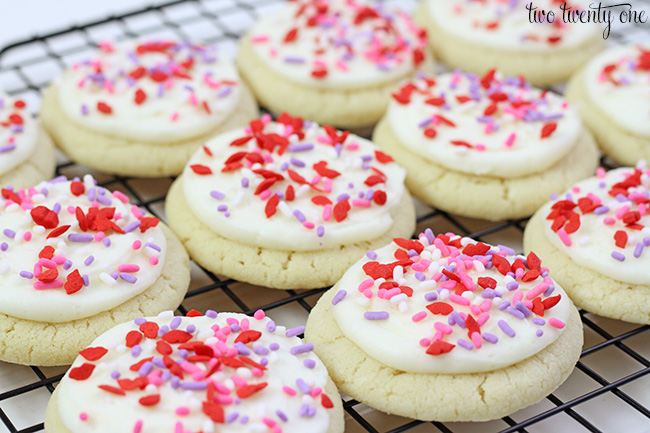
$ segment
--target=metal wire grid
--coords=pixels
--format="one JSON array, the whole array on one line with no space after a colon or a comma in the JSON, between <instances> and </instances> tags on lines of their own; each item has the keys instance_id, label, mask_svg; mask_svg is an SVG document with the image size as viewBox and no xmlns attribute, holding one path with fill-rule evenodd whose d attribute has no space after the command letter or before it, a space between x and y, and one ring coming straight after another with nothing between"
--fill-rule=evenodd
<instances>
[{"instance_id":1,"label":"metal wire grid","mask_svg":"<svg viewBox=\"0 0 650 433\"><path fill-rule=\"evenodd\" d=\"M558 427L565 431L630 431L629 426L638 431L647 431L650 421L650 328L605 319L580 311L585 330L585 348L574 372L566 383L542 402L503 419L485 423L426 423L383 414L345 396L346 432L486 432L490 431L513 432L549 431ZM182 39L194 39L221 45L223 51L233 53L236 39L261 14L278 5L278 0L176 0L17 42L0 49L0 84L8 93L24 98L32 109L38 108L41 90L67 65L88 55L100 40L109 38L118 40L142 36L170 36ZM184 315L189 309L252 312L261 307L282 323L292 326L304 323L312 306L325 289L298 291L282 291L266 290L215 275L192 263L192 285L178 312ZM42 368L0 364L0 432L25 433L43 430L44 406L66 368ZM458 217L418 204L418 232L429 226L437 232L451 231L493 243L506 243L521 251L521 239L526 219L494 223ZM76 164L59 154L57 173L70 177L92 172L102 186L123 191L136 203L163 219L165 194L173 179L137 179L102 174ZM650 28L639 24L619 24L611 29L610 43L617 44L650 40ZM650 11L650 0L637 0L633 6Z\"/></svg>"}]
</instances>

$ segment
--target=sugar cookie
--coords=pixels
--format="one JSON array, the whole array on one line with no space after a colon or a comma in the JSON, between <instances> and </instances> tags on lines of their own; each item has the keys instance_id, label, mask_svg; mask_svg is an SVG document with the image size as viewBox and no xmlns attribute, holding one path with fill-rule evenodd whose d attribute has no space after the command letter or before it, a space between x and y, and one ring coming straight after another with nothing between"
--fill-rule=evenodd
<instances>
[{"instance_id":1,"label":"sugar cookie","mask_svg":"<svg viewBox=\"0 0 650 433\"><path fill-rule=\"evenodd\" d=\"M454 72L435 77L421 77L405 84L394 94L386 114L374 132L373 141L393 155L398 163L407 169L407 186L414 196L439 209L471 217L494 220L529 216L547 200L551 193L562 191L573 183L590 175L598 165L599 153L590 135L583 127L578 115L563 98L551 92L534 88L520 78L505 77L493 70L481 77L468 73Z\"/></svg>"},{"instance_id":2,"label":"sugar cookie","mask_svg":"<svg viewBox=\"0 0 650 433\"><path fill-rule=\"evenodd\" d=\"M232 131L214 138L194 155L182 175L172 185L166 201L166 212L170 226L178 235L194 260L211 271L243 281L275 288L316 288L333 284L367 249L383 245L396 236L411 236L415 225L414 205L404 186L404 170L369 141L352 134L282 114L275 123L267 116L252 122L248 128Z\"/></svg>"},{"instance_id":3,"label":"sugar cookie","mask_svg":"<svg viewBox=\"0 0 650 433\"><path fill-rule=\"evenodd\" d=\"M107 331L82 351L52 396L46 412L45 431L49 433L112 432L133 432L150 433L168 431L305 433L343 433L343 409L338 393L322 363L313 352L312 344L304 344L295 335L300 334L305 327L289 329L276 325L259 310L253 318L242 314L208 312L204 317L174 317L170 312L121 324Z\"/></svg>"},{"instance_id":4,"label":"sugar cookie","mask_svg":"<svg viewBox=\"0 0 650 433\"><path fill-rule=\"evenodd\" d=\"M453 421L481 421L503 417L542 399L556 388L568 377L579 357L582 344L582 326L578 312L564 292L550 277L536 255L519 256L507 247L496 247L450 234L436 236L429 229L416 240L395 239L393 244L374 251L352 266L338 283L321 298L310 314L305 335L327 367L333 380L341 391L370 406L385 412L422 420Z\"/></svg>"},{"instance_id":5,"label":"sugar cookie","mask_svg":"<svg viewBox=\"0 0 650 433\"><path fill-rule=\"evenodd\" d=\"M115 325L143 314L154 314L179 305L189 285L189 259L180 242L157 218L145 215L120 192L111 192L97 185L93 178L88 175L82 180L68 181L62 177L22 190L3 189L0 201L0 328L0 360L23 364L46 365L61 365L71 363L78 352L100 334Z\"/></svg>"},{"instance_id":6,"label":"sugar cookie","mask_svg":"<svg viewBox=\"0 0 650 433\"><path fill-rule=\"evenodd\" d=\"M125 42L115 47L111 44L102 44L95 58L75 64L47 89L44 95L41 111L42 122L58 146L77 162L108 173L142 177L157 177L179 174L194 151L209 137L229 129L241 127L259 114L256 104L231 62L217 54L215 46L159 40Z\"/></svg>"}]
</instances>

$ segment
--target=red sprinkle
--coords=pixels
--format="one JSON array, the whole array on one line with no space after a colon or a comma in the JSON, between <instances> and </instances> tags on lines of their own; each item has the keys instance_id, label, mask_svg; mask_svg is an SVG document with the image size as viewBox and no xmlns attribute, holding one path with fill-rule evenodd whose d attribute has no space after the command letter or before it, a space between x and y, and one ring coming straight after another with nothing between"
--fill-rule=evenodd
<instances>
[{"instance_id":1,"label":"red sprinkle","mask_svg":"<svg viewBox=\"0 0 650 433\"><path fill-rule=\"evenodd\" d=\"M341 222L346 218L351 207L348 199L344 199L336 204L333 209L333 214L337 222Z\"/></svg>"},{"instance_id":2,"label":"red sprinkle","mask_svg":"<svg viewBox=\"0 0 650 433\"><path fill-rule=\"evenodd\" d=\"M159 403L160 399L160 395L158 394L155 394L151 395L145 396L139 399L139 403L143 406L153 406Z\"/></svg>"},{"instance_id":3,"label":"red sprinkle","mask_svg":"<svg viewBox=\"0 0 650 433\"><path fill-rule=\"evenodd\" d=\"M81 381L88 379L91 375L95 367L94 364L85 363L80 366L73 368L69 371L68 375L71 379Z\"/></svg>"},{"instance_id":4,"label":"red sprinkle","mask_svg":"<svg viewBox=\"0 0 650 433\"><path fill-rule=\"evenodd\" d=\"M447 353L454 349L455 345L447 342L441 341L436 341L431 344L431 346L427 349L426 353L431 355L436 356Z\"/></svg>"},{"instance_id":5,"label":"red sprinkle","mask_svg":"<svg viewBox=\"0 0 650 433\"><path fill-rule=\"evenodd\" d=\"M171 330L161 337L165 341L171 344L180 343L185 343L191 339L192 335L185 331L179 330Z\"/></svg>"},{"instance_id":6,"label":"red sprinkle","mask_svg":"<svg viewBox=\"0 0 650 433\"><path fill-rule=\"evenodd\" d=\"M109 350L103 347L99 346L97 347L89 347L79 352L81 356L90 361L95 361L101 359Z\"/></svg>"},{"instance_id":7,"label":"red sprinkle","mask_svg":"<svg viewBox=\"0 0 650 433\"><path fill-rule=\"evenodd\" d=\"M103 102L98 102L97 105L97 109L102 113L107 115L112 114L112 109L110 106Z\"/></svg>"},{"instance_id":8,"label":"red sprinkle","mask_svg":"<svg viewBox=\"0 0 650 433\"><path fill-rule=\"evenodd\" d=\"M244 344L257 341L261 338L262 334L261 332L253 330L248 330L243 332L235 339L235 343L240 342Z\"/></svg>"},{"instance_id":9,"label":"red sprinkle","mask_svg":"<svg viewBox=\"0 0 650 433\"><path fill-rule=\"evenodd\" d=\"M66 294L70 295L79 291L83 286L83 280L80 274L78 269L76 269L68 275L66 283L65 282L64 287Z\"/></svg>"},{"instance_id":10,"label":"red sprinkle","mask_svg":"<svg viewBox=\"0 0 650 433\"><path fill-rule=\"evenodd\" d=\"M143 335L139 332L135 330L131 330L133 331L128 332L125 338L125 342L127 347L133 347L141 342Z\"/></svg>"},{"instance_id":11,"label":"red sprinkle","mask_svg":"<svg viewBox=\"0 0 650 433\"><path fill-rule=\"evenodd\" d=\"M621 248L625 248L628 240L628 236L626 232L622 230L619 230L615 232L614 237L615 243L617 247Z\"/></svg>"},{"instance_id":12,"label":"red sprinkle","mask_svg":"<svg viewBox=\"0 0 650 433\"><path fill-rule=\"evenodd\" d=\"M159 329L159 325L154 322L144 322L146 323L142 323L139 327L139 330L143 333L146 338L152 339L157 337Z\"/></svg>"},{"instance_id":13,"label":"red sprinkle","mask_svg":"<svg viewBox=\"0 0 650 433\"><path fill-rule=\"evenodd\" d=\"M541 139L547 138L548 137L555 131L557 127L557 123L553 122L549 122L544 125L541 132Z\"/></svg>"},{"instance_id":14,"label":"red sprinkle","mask_svg":"<svg viewBox=\"0 0 650 433\"><path fill-rule=\"evenodd\" d=\"M85 192L85 188L82 182L78 181L72 181L70 187L71 193L75 196L79 196L83 194Z\"/></svg>"},{"instance_id":15,"label":"red sprinkle","mask_svg":"<svg viewBox=\"0 0 650 433\"><path fill-rule=\"evenodd\" d=\"M41 225L47 229L51 229L57 227L59 223L58 215L53 211L44 206L39 206L31 210L30 214L33 220L37 225Z\"/></svg>"},{"instance_id":16,"label":"red sprinkle","mask_svg":"<svg viewBox=\"0 0 650 433\"><path fill-rule=\"evenodd\" d=\"M202 175L206 175L213 174L212 170L208 167L204 165L199 164L195 164L190 166L191 169L197 174Z\"/></svg>"},{"instance_id":17,"label":"red sprinkle","mask_svg":"<svg viewBox=\"0 0 650 433\"><path fill-rule=\"evenodd\" d=\"M69 225L63 225L65 226L60 226L55 229L47 235L46 239L57 237L66 232L71 226Z\"/></svg>"},{"instance_id":18,"label":"red sprinkle","mask_svg":"<svg viewBox=\"0 0 650 433\"><path fill-rule=\"evenodd\" d=\"M453 307L450 305L444 302L434 302L434 303L427 305L426 308L435 315L448 315L453 311Z\"/></svg>"}]
</instances>

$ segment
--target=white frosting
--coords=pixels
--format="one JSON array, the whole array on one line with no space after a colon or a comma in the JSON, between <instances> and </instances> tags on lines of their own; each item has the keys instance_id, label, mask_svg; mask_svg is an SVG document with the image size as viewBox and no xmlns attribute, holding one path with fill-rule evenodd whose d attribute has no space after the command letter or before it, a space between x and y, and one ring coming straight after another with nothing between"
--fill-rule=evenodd
<instances>
[{"instance_id":1,"label":"white frosting","mask_svg":"<svg viewBox=\"0 0 650 433\"><path fill-rule=\"evenodd\" d=\"M562 13L557 2L550 0L537 0L532 3L534 7L555 13L555 23L530 23L529 12L525 6L532 2L526 0L484 0L480 1L470 0L427 0L428 14L435 24L445 32L472 43L502 50L521 51L552 51L558 49L578 47L588 41L601 36L601 26L587 23L563 24ZM581 0L575 0L570 3L586 10L588 2Z\"/></svg>"},{"instance_id":2,"label":"white frosting","mask_svg":"<svg viewBox=\"0 0 650 433\"><path fill-rule=\"evenodd\" d=\"M572 305L564 291L549 278L538 277L526 283L517 277L518 288L506 288L514 279L510 276L505 277L494 268L486 269L478 261L487 262L485 258L474 257L471 269L454 273L459 276L463 274L473 282L475 290L463 292L472 307L461 305L449 299L449 285L453 280L436 282L432 277L439 278L443 267L447 267L455 261L428 241L424 235L419 237L425 247L419 258L417 254L413 258L427 261L406 267L396 266L399 271L387 280L413 289L412 298L403 293L391 299L381 295L379 285L386 280L382 278L375 281L364 272L362 265L373 261L365 257L350 268L335 287L348 292L346 296L332 307L332 312L344 335L374 359L387 366L410 373L467 373L489 371L511 365L535 355L558 338L562 330L552 326L551 319L567 323ZM555 285L551 296L561 295L560 302L544 312L543 318L529 311L530 318L517 318L505 309L501 310L500 304L506 302L512 310L513 297L523 295L523 302L532 301L525 296L531 289L543 283ZM480 325L480 348L469 339L467 325L451 324L450 320L454 314L470 314ZM444 342L456 345L448 353L433 355L426 353L430 344L440 336ZM394 253L398 248L394 243L375 252L379 263L387 264L395 261ZM496 281L496 292L501 293L500 297L487 296L477 282L479 277L490 277ZM425 307L435 302L441 302L452 306L454 311L449 315L434 314ZM382 320L371 320L365 317L368 312L384 314L388 317ZM498 324L504 320L516 334L510 337ZM447 327L451 334L443 335L438 327ZM462 238L463 245L476 242L467 238ZM506 259L512 264L517 257L510 255ZM483 314L490 315L486 322L480 322ZM437 293L437 299L427 298L433 293ZM537 295L546 300L545 294ZM450 291L455 296L455 288Z\"/></svg>"},{"instance_id":3,"label":"white frosting","mask_svg":"<svg viewBox=\"0 0 650 433\"><path fill-rule=\"evenodd\" d=\"M621 46L603 52L591 60L584 70L584 84L589 100L612 121L620 127L635 134L645 137L650 139L650 60L646 60L650 55L650 46L646 46L646 54L645 69L638 67L642 50L640 46ZM614 65L615 69L608 74L603 70L610 65Z\"/></svg>"},{"instance_id":4,"label":"white frosting","mask_svg":"<svg viewBox=\"0 0 650 433\"><path fill-rule=\"evenodd\" d=\"M323 389L327 385L328 376L325 367L313 352L292 355L291 349L302 344L298 337L286 337L284 327L278 326L273 333L266 329L272 322L267 318L259 320L241 314L219 313L217 318L201 317L183 318L177 330L186 330L188 326L196 328L191 342L204 342L217 354L224 344L237 354L238 349L233 349L233 341L241 334L237 331L232 332L220 342L215 336L224 334L215 331L215 327L228 328L227 320L238 325L246 322L250 323L250 329L262 332L261 339L244 345L249 349L257 348L262 355L253 352L245 356L269 369L262 371L247 364L237 369L223 365L206 380L205 373L221 355L214 356L210 362L193 362L198 373L186 373L180 382L176 376L170 380L169 370L162 365L162 356L156 349L156 342L165 339L145 337L138 346L142 351L136 356L124 346L127 332L137 330L139 326L131 322L119 325L97 338L89 347L104 347L110 351L96 361L89 361L80 356L73 364L71 371L85 363L90 363L96 366L87 380L73 380L67 373L57 389L59 413L66 427L73 433L90 432L131 432L139 421L142 433L173 432L178 422L182 424L182 431L203 432L226 431L235 433L281 431L285 433L327 433L330 425L330 411L322 406L321 394L305 395L296 381L302 380L310 390ZM153 355L155 364L148 376L150 382L144 390L129 390L122 396L102 390L98 385L120 386L111 374L119 371L121 379L137 379L139 371L130 371L130 366ZM211 421L201 408L208 398L206 389L186 390L177 383L213 384L222 387L215 394L222 399L232 399L234 403L221 403L227 425ZM239 399L234 391L242 386L236 386L232 379L235 374L249 385L264 383L269 385L247 398ZM146 320L168 327L173 323L171 314L164 314ZM146 407L139 404L139 399L148 395L160 395L160 403ZM171 344L175 351L168 356L176 362L182 363L177 344ZM296 395L290 396L282 387L289 387ZM311 415L302 415L304 405ZM162 380L151 382L162 372ZM279 345L278 350L268 349L273 344ZM313 363L313 368L306 367L304 361ZM274 430L269 424L280 426L281 430ZM178 407L188 413L177 414ZM333 400L339 395L328 395Z\"/></svg>"},{"instance_id":5,"label":"white frosting","mask_svg":"<svg viewBox=\"0 0 650 433\"><path fill-rule=\"evenodd\" d=\"M290 80L311 87L344 89L374 86L406 76L416 69L423 57L416 61L415 56L426 56L426 39L404 11L388 9L380 4L362 0L301 0L288 3L278 12L261 18L250 32L250 37L257 55L276 72ZM325 76L314 77L312 71L327 71ZM294 40L286 37L294 28L296 33Z\"/></svg>"},{"instance_id":6,"label":"white frosting","mask_svg":"<svg viewBox=\"0 0 650 433\"><path fill-rule=\"evenodd\" d=\"M486 89L481 85L481 76L456 72L435 77L435 85L429 78L421 78L406 84L391 101L387 113L387 118L392 130L402 145L432 162L448 169L476 175L488 175L506 178L518 177L541 172L558 163L576 144L582 131L582 125L578 114L558 95L547 91L542 99L542 91L522 82L517 78L501 79L498 73L495 80L488 80L490 88ZM496 103L497 109L493 114L485 115L487 109L495 103L490 97L497 94L508 94L509 100ZM553 122L557 127L550 136L541 139L543 127ZM425 103L433 99L444 100L444 104L438 106ZM428 129L433 129L436 134L432 139L426 135ZM452 122L454 127L435 117L442 116ZM459 141L469 144L471 148L453 143ZM409 87L414 85L418 90L408 92ZM473 98L466 102L458 98ZM531 102L525 105L521 102Z\"/></svg>"},{"instance_id":7,"label":"white frosting","mask_svg":"<svg viewBox=\"0 0 650 433\"><path fill-rule=\"evenodd\" d=\"M39 130L39 126L32 116L23 105L23 101L11 98L3 92L0 91L0 175L7 173L11 170L24 163L33 154L37 144Z\"/></svg>"},{"instance_id":8,"label":"white frosting","mask_svg":"<svg viewBox=\"0 0 650 433\"><path fill-rule=\"evenodd\" d=\"M620 168L608 172L604 177L595 177L579 182L564 195L546 204L540 211L545 219L548 216L554 203L568 198L577 204L580 198L591 197L595 203L599 202L602 209L585 213L576 207L572 210L580 216L580 227L576 232L567 234L572 245L568 246L552 228L554 220L544 219L544 233L552 244L579 265L619 281L650 286L650 216L647 212L649 207L647 202L650 197L650 171L644 168L640 186L629 188L629 193L639 193L631 198L620 200L608 194L613 185L623 181L634 172L634 168ZM643 213L640 220L636 222L641 230L629 228L622 218L627 211L638 211L642 209ZM617 247L614 236L619 230L627 233L627 241L624 248ZM565 224L562 229L567 232ZM620 262L621 255L625 258Z\"/></svg>"},{"instance_id":9,"label":"white frosting","mask_svg":"<svg viewBox=\"0 0 650 433\"><path fill-rule=\"evenodd\" d=\"M140 140L150 142L170 142L189 139L215 129L233 111L240 100L241 92L239 76L232 62L217 55L216 47L185 43L179 44L163 41L145 41L140 45L133 40L114 47L107 45L98 52L96 58L76 64L62 75L59 82L59 102L66 115L76 123L100 133L129 140ZM161 52L148 51L140 54L138 48L154 44L172 44L171 48ZM112 110L112 114L106 114L98 109L98 103L107 104ZM142 90L146 96L141 104L135 103L137 90ZM138 67L144 74L135 80L131 75L140 73Z\"/></svg>"},{"instance_id":10,"label":"white frosting","mask_svg":"<svg viewBox=\"0 0 650 433\"><path fill-rule=\"evenodd\" d=\"M77 205L87 215L90 206L99 204L100 209L112 207L121 218L111 220L123 229L139 221L132 212L131 205L122 202L106 189L96 186L93 178L88 175L84 179L85 193L75 196L71 194L71 182L59 179L55 182L42 182L22 197L22 207L0 197L0 302L0 312L22 319L46 322L65 322L92 316L120 305L144 291L158 279L164 264L166 241L160 227L151 227L143 233L137 228L124 234L120 234L111 229L106 231L106 239L101 239L96 230L82 231L74 212ZM54 248L54 260L58 256L70 260L68 264L61 263L56 266L58 274L55 281L60 287L76 269L81 276L87 275L88 284L75 293L67 294L64 287L38 288L41 283L34 275L37 269L48 272L48 267L37 266L39 254L47 246ZM47 238L55 229L36 224L31 215L30 209L41 205L51 210L60 207L57 227L70 225L69 229L59 236ZM125 264L137 265L139 270L118 271L118 267ZM71 240L80 235L95 237L91 242L80 242ZM129 275L138 278L133 284L120 277L116 280L111 276L116 272L129 280ZM102 204L88 198L90 194L100 197ZM137 250L132 247L137 240L142 244ZM146 244L156 245L160 252Z\"/></svg>"},{"instance_id":11,"label":"white frosting","mask_svg":"<svg viewBox=\"0 0 650 433\"><path fill-rule=\"evenodd\" d=\"M215 232L228 239L250 245L278 250L307 251L333 247L373 239L385 233L393 224L391 212L399 204L404 193L404 170L394 162L380 163L375 156L376 147L369 141L351 134L346 139L343 146L334 147L325 131L315 123L305 128L303 138L291 133L292 128L272 122L264 128L264 134L276 133L282 136L289 136L290 145L281 156L277 146L271 154L266 150L260 151L267 162L263 165L242 159L248 167L223 173L224 163L231 155L241 152L260 153L257 140L253 139L241 147L228 146L232 141L248 135L250 130L235 130L217 137L205 144L212 156L201 149L194 154L183 173L183 190L186 201L194 215ZM318 173L313 166L321 161L326 161L328 169L338 171L341 175L330 180L322 177L311 187L292 180L288 170L294 171L308 182L313 182ZM253 172L259 168L281 174L285 179L275 183L266 193L256 196L255 191L266 178ZM348 202L351 208L346 218L339 222L335 220L336 206L345 197L349 196ZM270 195L282 194L275 214L267 218L265 211ZM380 170L386 177L386 181L372 186L363 183L371 176L377 176L373 168ZM370 190L386 192L387 202L380 206L374 199L368 200ZM316 196L327 196L331 202L332 212L328 212L325 205L314 204L311 199ZM209 167L213 174L199 175L191 168L196 165ZM295 200L287 201L285 195L289 186L295 190ZM293 150L304 144L314 145L312 150ZM365 200L358 200L361 193Z\"/></svg>"}]
</instances>

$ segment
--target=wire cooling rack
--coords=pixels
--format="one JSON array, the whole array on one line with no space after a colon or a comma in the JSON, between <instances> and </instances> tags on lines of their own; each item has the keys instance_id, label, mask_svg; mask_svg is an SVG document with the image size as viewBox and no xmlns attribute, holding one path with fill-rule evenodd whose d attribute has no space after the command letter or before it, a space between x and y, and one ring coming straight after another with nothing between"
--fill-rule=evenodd
<instances>
[{"instance_id":1,"label":"wire cooling rack","mask_svg":"<svg viewBox=\"0 0 650 433\"><path fill-rule=\"evenodd\" d=\"M383 414L345 396L346 433L367 432L523 432L650 432L650 328L603 318L581 311L585 332L584 350L575 370L565 384L541 402L502 419L483 423L427 423ZM226 55L234 54L237 38L260 16L281 5L277 0L219 0L189 1L177 0L20 41L0 49L0 88L27 101L31 110L38 111L41 91L65 66L88 57L98 42L108 39L117 40L135 37L170 37L216 43ZM248 312L262 308L279 323L292 327L304 324L308 313L324 290L282 291L263 289L212 274L193 263L191 288L177 313L185 314L189 309ZM65 367L47 368L25 367L0 362L0 433L28 433L42 430L45 408L50 395L65 371ZM522 252L522 232L527 220L492 223L453 216L418 203L418 232L429 226L436 232L451 231L495 244L507 244ZM166 192L173 179L136 179L102 174L71 162L59 154L57 173L70 177L92 173L103 186L123 191L136 202L164 220L164 202ZM631 43L650 40L650 24L626 24L614 23L609 44ZM634 9L650 11L650 0L635 0ZM413 7L413 0L399 2L401 6Z\"/></svg>"}]
</instances>

